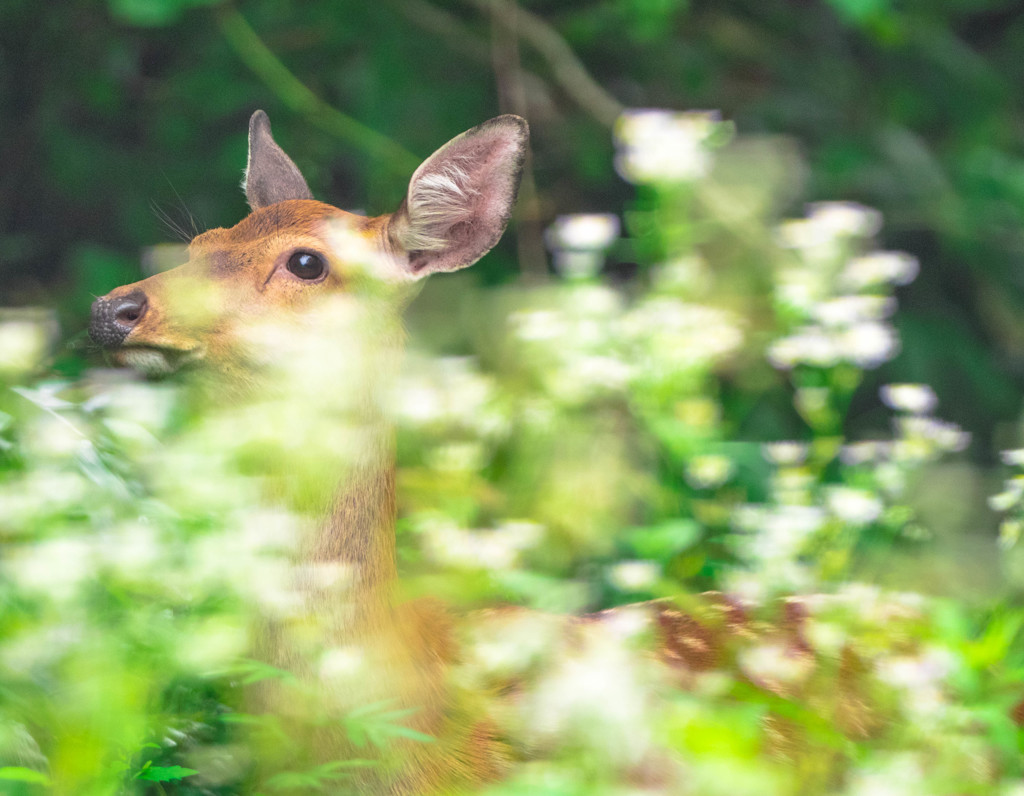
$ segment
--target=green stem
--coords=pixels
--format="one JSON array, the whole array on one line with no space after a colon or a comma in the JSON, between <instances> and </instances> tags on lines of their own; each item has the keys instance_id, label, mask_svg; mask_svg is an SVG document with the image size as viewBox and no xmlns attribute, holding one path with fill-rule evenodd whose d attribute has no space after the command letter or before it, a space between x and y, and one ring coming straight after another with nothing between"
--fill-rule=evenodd
<instances>
[{"instance_id":1,"label":"green stem","mask_svg":"<svg viewBox=\"0 0 1024 796\"><path fill-rule=\"evenodd\" d=\"M294 111L307 117L325 132L335 135L379 160L383 166L398 174L407 175L418 167L421 160L393 140L368 127L326 103L297 78L267 46L240 13L230 6L223 6L217 13L218 24L227 42L247 67L252 70L281 101Z\"/></svg>"}]
</instances>

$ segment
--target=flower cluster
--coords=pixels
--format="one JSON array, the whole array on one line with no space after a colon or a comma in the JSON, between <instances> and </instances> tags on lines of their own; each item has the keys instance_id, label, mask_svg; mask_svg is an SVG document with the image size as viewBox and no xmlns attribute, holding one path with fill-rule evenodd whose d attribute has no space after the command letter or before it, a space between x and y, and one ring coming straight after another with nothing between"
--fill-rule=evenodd
<instances>
[{"instance_id":1,"label":"flower cluster","mask_svg":"<svg viewBox=\"0 0 1024 796\"><path fill-rule=\"evenodd\" d=\"M891 252L861 252L882 223L877 211L851 203L823 203L811 206L806 218L784 223L778 231L779 242L792 253L777 269L775 295L777 310L790 328L786 335L774 341L767 352L772 365L785 371L803 365L826 369L846 362L860 369L872 369L893 358L899 350L899 339L888 320L896 308L895 300L889 293L895 285L908 284L917 274L917 263L907 255Z\"/></svg>"}]
</instances>

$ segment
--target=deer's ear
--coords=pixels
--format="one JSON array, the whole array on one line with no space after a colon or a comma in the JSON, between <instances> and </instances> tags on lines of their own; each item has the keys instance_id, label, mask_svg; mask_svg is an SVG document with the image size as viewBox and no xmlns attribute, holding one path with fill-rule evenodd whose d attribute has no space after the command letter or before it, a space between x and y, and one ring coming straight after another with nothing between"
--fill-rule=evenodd
<instances>
[{"instance_id":1,"label":"deer's ear","mask_svg":"<svg viewBox=\"0 0 1024 796\"><path fill-rule=\"evenodd\" d=\"M293 162L274 141L268 116L263 110L257 110L251 117L249 125L248 157L243 189L252 211L281 201L293 199L312 199L312 195L305 180Z\"/></svg>"},{"instance_id":2,"label":"deer's ear","mask_svg":"<svg viewBox=\"0 0 1024 796\"><path fill-rule=\"evenodd\" d=\"M472 265L496 244L504 231L516 198L529 135L527 121L515 115L502 115L475 127L450 141L424 162L413 174L403 206L388 221L388 242L402 262L407 277L418 278L437 271L451 271Z\"/></svg>"}]
</instances>

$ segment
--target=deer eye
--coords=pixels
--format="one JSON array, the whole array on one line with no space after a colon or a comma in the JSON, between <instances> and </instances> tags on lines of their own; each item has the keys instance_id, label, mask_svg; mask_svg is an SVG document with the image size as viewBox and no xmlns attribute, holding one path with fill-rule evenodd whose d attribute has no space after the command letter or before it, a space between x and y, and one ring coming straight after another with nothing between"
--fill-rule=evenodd
<instances>
[{"instance_id":1,"label":"deer eye","mask_svg":"<svg viewBox=\"0 0 1024 796\"><path fill-rule=\"evenodd\" d=\"M326 264L321 256L310 252L298 251L290 255L287 264L287 269L296 276L304 280L314 280L320 278L326 270Z\"/></svg>"}]
</instances>

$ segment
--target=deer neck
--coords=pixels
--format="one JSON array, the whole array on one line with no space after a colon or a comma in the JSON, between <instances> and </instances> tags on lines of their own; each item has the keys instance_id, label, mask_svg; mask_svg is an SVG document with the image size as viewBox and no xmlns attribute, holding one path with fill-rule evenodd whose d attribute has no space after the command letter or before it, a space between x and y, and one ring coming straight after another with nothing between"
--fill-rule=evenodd
<instances>
[{"instance_id":1,"label":"deer neck","mask_svg":"<svg viewBox=\"0 0 1024 796\"><path fill-rule=\"evenodd\" d=\"M350 468L333 499L328 512L311 546L308 558L315 564L339 564L344 572L348 590L347 595L357 616L370 619L389 610L397 575L395 559L395 463L391 429L382 423L380 428L374 429L367 444L368 449Z\"/></svg>"}]
</instances>

